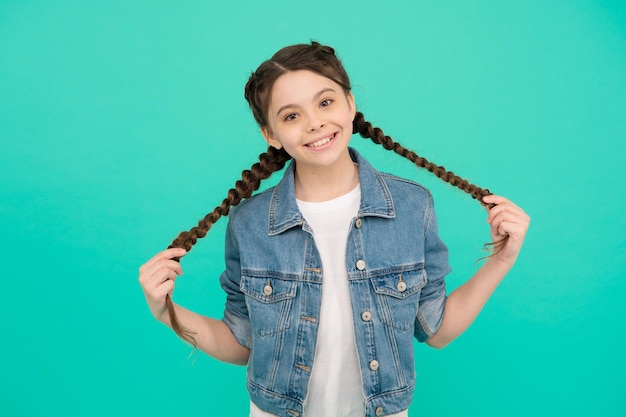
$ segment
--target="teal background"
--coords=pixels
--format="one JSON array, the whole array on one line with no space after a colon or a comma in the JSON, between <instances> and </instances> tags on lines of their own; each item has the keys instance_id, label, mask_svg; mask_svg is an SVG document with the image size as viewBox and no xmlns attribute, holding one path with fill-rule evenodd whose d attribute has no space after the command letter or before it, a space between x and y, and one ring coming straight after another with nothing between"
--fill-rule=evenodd
<instances>
[{"instance_id":1,"label":"teal background","mask_svg":"<svg viewBox=\"0 0 626 417\"><path fill-rule=\"evenodd\" d=\"M518 202L534 219L520 259L472 327L448 348L438 351L416 343L418 386L410 416L618 416L625 412L626 224L624 175L626 127L626 4L622 1L330 1L302 2L214 1L0 1L0 240L3 318L0 333L0 413L4 416L246 416L248 408L244 368L222 364L202 354L189 358L190 349L150 316L137 280L139 266L220 202L244 168L249 167L266 147L243 99L243 87L250 72L281 47L314 39L335 47L351 76L358 105L369 120L409 148L475 182ZM453 270L448 280L451 290L472 275L483 243L489 240L484 211L474 200L380 148L355 136L353 143L377 168L415 179L429 187L436 198L441 234L450 247ZM222 268L223 220L183 261L185 276L177 282L176 301L204 314L221 318L224 299L217 280Z\"/></svg>"}]
</instances>

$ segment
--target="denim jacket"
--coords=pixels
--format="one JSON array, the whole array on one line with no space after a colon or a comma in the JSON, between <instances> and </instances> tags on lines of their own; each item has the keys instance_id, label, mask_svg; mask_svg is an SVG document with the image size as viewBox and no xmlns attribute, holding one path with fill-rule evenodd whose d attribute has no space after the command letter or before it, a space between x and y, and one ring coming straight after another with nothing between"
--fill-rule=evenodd
<instances>
[{"instance_id":1,"label":"denim jacket","mask_svg":"<svg viewBox=\"0 0 626 417\"><path fill-rule=\"evenodd\" d=\"M450 271L447 248L439 238L432 198L428 190L411 181L378 172L353 149L349 153L359 167L359 177L362 197L358 214L351 223L346 250L346 261L358 356L362 378L366 416L382 416L407 409L411 403L415 382L413 336L422 343L435 333L441 324L446 297L444 276ZM224 319L239 343L251 349L247 372L247 384L251 399L259 408L280 417L296 417L302 414L315 352L323 278L320 257L314 243L313 232L298 209L294 191L294 163L292 162L278 185L246 200L230 212L225 247L226 269L219 278L227 297Z\"/></svg>"}]
</instances>

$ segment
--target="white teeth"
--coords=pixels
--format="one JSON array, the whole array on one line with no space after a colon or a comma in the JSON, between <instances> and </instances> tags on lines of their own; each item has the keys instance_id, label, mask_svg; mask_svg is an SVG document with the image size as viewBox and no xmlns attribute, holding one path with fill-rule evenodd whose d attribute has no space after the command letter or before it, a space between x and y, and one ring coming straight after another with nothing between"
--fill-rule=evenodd
<instances>
[{"instance_id":1,"label":"white teeth","mask_svg":"<svg viewBox=\"0 0 626 417\"><path fill-rule=\"evenodd\" d=\"M313 143L308 145L310 147L319 147L331 141L331 140L334 136L333 134L332 136L325 138Z\"/></svg>"}]
</instances>

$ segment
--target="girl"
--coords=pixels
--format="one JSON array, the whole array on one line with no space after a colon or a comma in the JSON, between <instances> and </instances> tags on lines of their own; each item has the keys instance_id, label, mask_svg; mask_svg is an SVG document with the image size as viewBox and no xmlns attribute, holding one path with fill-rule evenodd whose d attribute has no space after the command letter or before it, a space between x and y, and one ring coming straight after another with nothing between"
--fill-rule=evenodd
<instances>
[{"instance_id":1,"label":"girl","mask_svg":"<svg viewBox=\"0 0 626 417\"><path fill-rule=\"evenodd\" d=\"M269 148L216 209L190 231L181 233L168 249L156 255L141 267L139 279L153 317L174 329L185 340L219 360L247 366L251 417L407 416L415 385L413 337L438 349L447 345L469 326L517 258L529 224L529 217L512 202L472 185L400 146L368 123L356 109L349 79L333 48L314 43L283 48L251 74L244 93ZM354 131L379 143L471 194L488 208L487 220L495 247L494 252L472 278L447 297L444 278L449 271L447 248L439 238L431 194L414 182L378 172L348 144ZM183 273L178 261L218 218L238 204L230 213L226 235L225 270L219 279L227 297L224 317L220 321L196 314L170 301L176 278ZM288 159L293 159L279 185L251 197L261 181L283 167Z\"/></svg>"}]
</instances>

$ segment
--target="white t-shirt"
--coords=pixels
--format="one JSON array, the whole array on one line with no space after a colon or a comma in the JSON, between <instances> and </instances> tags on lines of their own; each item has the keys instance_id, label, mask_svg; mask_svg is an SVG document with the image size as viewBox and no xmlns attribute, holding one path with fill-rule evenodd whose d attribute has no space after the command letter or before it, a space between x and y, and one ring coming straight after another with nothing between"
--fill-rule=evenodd
<instances>
[{"instance_id":1,"label":"white t-shirt","mask_svg":"<svg viewBox=\"0 0 626 417\"><path fill-rule=\"evenodd\" d=\"M340 197L324 202L309 202L297 201L298 206L304 217L313 230L313 237L321 258L323 275L322 297L316 350L304 410L304 417L361 417L365 414L364 397L362 389L362 382L357 353L351 303L345 264L347 240L352 219L357 216L361 195L359 185L354 190ZM251 410L250 417L272 417L273 415L262 411L251 401L250 406ZM405 411L388 417L405 417L409 414Z\"/></svg>"}]
</instances>

